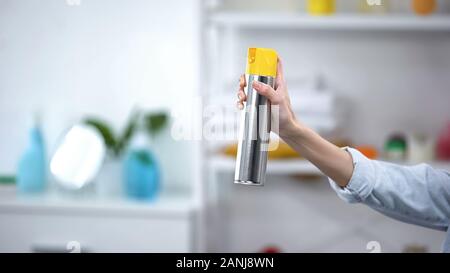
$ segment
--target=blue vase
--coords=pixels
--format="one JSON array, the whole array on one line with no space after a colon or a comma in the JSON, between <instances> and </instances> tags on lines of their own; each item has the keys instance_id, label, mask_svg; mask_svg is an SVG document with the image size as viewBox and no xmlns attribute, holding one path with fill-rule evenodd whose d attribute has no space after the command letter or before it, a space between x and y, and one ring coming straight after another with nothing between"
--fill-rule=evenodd
<instances>
[{"instance_id":1,"label":"blue vase","mask_svg":"<svg viewBox=\"0 0 450 273\"><path fill-rule=\"evenodd\" d=\"M40 192L45 189L46 181L46 166L45 149L43 137L41 132L38 127L34 127L30 130L29 143L27 149L19 160L17 176L17 183L18 191L22 193L29 193Z\"/></svg>"},{"instance_id":2,"label":"blue vase","mask_svg":"<svg viewBox=\"0 0 450 273\"><path fill-rule=\"evenodd\" d=\"M159 191L159 181L160 175L158 165L156 160L152 153L144 149L132 149L127 154L124 163L124 169L125 191L128 196L135 199L151 200L155 198Z\"/></svg>"}]
</instances>

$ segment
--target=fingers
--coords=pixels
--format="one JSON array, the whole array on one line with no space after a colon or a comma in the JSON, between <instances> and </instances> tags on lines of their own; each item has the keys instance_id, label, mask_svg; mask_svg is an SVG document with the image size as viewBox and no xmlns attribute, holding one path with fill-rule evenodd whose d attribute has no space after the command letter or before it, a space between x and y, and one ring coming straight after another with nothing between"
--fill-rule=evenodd
<instances>
[{"instance_id":1,"label":"fingers","mask_svg":"<svg viewBox=\"0 0 450 273\"><path fill-rule=\"evenodd\" d=\"M239 85L240 89L241 89L243 90L246 86L246 81L245 76L244 74L240 76Z\"/></svg>"},{"instance_id":2,"label":"fingers","mask_svg":"<svg viewBox=\"0 0 450 273\"><path fill-rule=\"evenodd\" d=\"M246 81L245 76L244 74L240 76L239 84L238 97L241 102L245 101L246 99L246 95L244 91L244 89L246 86Z\"/></svg>"},{"instance_id":3,"label":"fingers","mask_svg":"<svg viewBox=\"0 0 450 273\"><path fill-rule=\"evenodd\" d=\"M277 68L277 77L281 78L280 79L280 80L284 80L284 74L283 65L282 61L280 57L278 57Z\"/></svg>"},{"instance_id":4,"label":"fingers","mask_svg":"<svg viewBox=\"0 0 450 273\"><path fill-rule=\"evenodd\" d=\"M277 92L270 86L266 84L260 82L254 81L252 84L253 89L254 89L260 94L264 96L268 99L273 103L278 103L278 99ZM239 82L239 89L237 94L238 98L237 103L236 101L237 106L240 110L244 109L244 103L247 99L244 89L246 86L246 80L245 75L241 75ZM278 87L284 83L284 74L282 62L281 58L278 57L277 69L276 86Z\"/></svg>"},{"instance_id":5,"label":"fingers","mask_svg":"<svg viewBox=\"0 0 450 273\"><path fill-rule=\"evenodd\" d=\"M253 88L260 94L264 96L270 100L272 102L276 102L276 93L274 89L270 86L266 84L260 82L254 81L253 84Z\"/></svg>"},{"instance_id":6,"label":"fingers","mask_svg":"<svg viewBox=\"0 0 450 273\"><path fill-rule=\"evenodd\" d=\"M236 103L236 105L239 110L243 110L244 109L244 105L242 101L238 100Z\"/></svg>"},{"instance_id":7,"label":"fingers","mask_svg":"<svg viewBox=\"0 0 450 273\"><path fill-rule=\"evenodd\" d=\"M243 90L239 90L238 93L238 95L237 95L240 102L242 102L246 101L247 98Z\"/></svg>"},{"instance_id":8,"label":"fingers","mask_svg":"<svg viewBox=\"0 0 450 273\"><path fill-rule=\"evenodd\" d=\"M246 85L245 75L241 75L239 82L239 89L237 95L238 97L238 101L236 102L238 109L242 110L244 107L244 102L246 101L247 97L244 91L244 89Z\"/></svg>"},{"instance_id":9,"label":"fingers","mask_svg":"<svg viewBox=\"0 0 450 273\"><path fill-rule=\"evenodd\" d=\"M284 73L282 61L280 57L278 57L277 70L277 75L275 83L277 88L284 83Z\"/></svg>"},{"instance_id":10,"label":"fingers","mask_svg":"<svg viewBox=\"0 0 450 273\"><path fill-rule=\"evenodd\" d=\"M237 105L238 109L242 110L244 107L244 102L245 102L247 98L244 92L242 91L244 90L239 90L238 93L238 98Z\"/></svg>"}]
</instances>

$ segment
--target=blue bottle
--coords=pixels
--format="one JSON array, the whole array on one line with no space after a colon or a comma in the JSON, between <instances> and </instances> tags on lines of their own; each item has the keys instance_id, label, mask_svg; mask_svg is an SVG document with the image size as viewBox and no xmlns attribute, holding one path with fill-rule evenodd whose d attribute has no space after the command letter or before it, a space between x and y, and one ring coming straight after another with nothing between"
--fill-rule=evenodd
<instances>
[{"instance_id":1,"label":"blue bottle","mask_svg":"<svg viewBox=\"0 0 450 273\"><path fill-rule=\"evenodd\" d=\"M44 140L40 129L36 124L30 129L29 136L29 141L27 149L19 160L17 178L17 183L18 191L22 193L32 193L44 191L46 184L46 161Z\"/></svg>"},{"instance_id":2,"label":"blue bottle","mask_svg":"<svg viewBox=\"0 0 450 273\"><path fill-rule=\"evenodd\" d=\"M158 164L154 155L150 152L145 144L145 136L140 135L138 141L134 143L127 153L124 162L124 173L125 191L128 197L135 199L148 200L152 200L157 197L160 187L160 173Z\"/></svg>"}]
</instances>

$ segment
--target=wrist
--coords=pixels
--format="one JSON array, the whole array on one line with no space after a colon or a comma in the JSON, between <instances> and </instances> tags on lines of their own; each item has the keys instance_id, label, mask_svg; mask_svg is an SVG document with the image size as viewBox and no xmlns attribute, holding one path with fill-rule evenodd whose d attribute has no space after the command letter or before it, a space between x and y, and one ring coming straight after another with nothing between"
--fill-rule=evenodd
<instances>
[{"instance_id":1,"label":"wrist","mask_svg":"<svg viewBox=\"0 0 450 273\"><path fill-rule=\"evenodd\" d=\"M305 136L307 129L308 128L294 118L286 122L285 122L283 126L280 126L280 137L284 139L285 138L301 138Z\"/></svg>"}]
</instances>

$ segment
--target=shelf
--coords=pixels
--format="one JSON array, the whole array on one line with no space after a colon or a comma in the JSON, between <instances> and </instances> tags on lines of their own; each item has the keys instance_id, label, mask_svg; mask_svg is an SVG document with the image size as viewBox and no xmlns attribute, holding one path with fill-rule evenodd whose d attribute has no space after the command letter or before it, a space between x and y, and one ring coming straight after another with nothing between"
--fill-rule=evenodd
<instances>
[{"instance_id":1,"label":"shelf","mask_svg":"<svg viewBox=\"0 0 450 273\"><path fill-rule=\"evenodd\" d=\"M327 30L374 30L397 31L450 31L450 16L438 15L422 17L411 15L338 15L317 17L299 14L289 13L284 14L280 13L268 14L269 13L243 12L218 12L211 14L209 22L214 26L253 28L263 29L272 28L309 29L314 30L318 29Z\"/></svg>"},{"instance_id":2,"label":"shelf","mask_svg":"<svg viewBox=\"0 0 450 273\"><path fill-rule=\"evenodd\" d=\"M283 160L268 160L267 171L268 174L280 175L323 175L320 170L307 160L301 159L287 159ZM216 155L211 158L210 162L210 166L214 171L219 172L235 172L235 159L231 157L222 155ZM426 163L431 166L438 169L442 169L450 171L450 162L443 162L435 161L437 162ZM400 162L397 164L406 165L415 165L407 162Z\"/></svg>"},{"instance_id":3,"label":"shelf","mask_svg":"<svg viewBox=\"0 0 450 273\"><path fill-rule=\"evenodd\" d=\"M286 159L284 160L269 160L267 167L267 173L272 174L295 175L295 174L314 175L322 175L319 169L312 164L308 161L300 159ZM235 168L235 159L231 157L227 156L218 155L212 157L210 161L210 167L214 170L220 172L234 172Z\"/></svg>"},{"instance_id":4,"label":"shelf","mask_svg":"<svg viewBox=\"0 0 450 273\"><path fill-rule=\"evenodd\" d=\"M40 195L21 196L15 194L5 195L0 198L0 211L5 211L17 213L43 213L77 214L99 216L124 216L128 217L139 216L146 216L171 217L178 216L188 217L194 211L195 207L191 199L186 196L165 196L163 195L151 202L143 201L136 201L123 198L106 199L88 198L64 197L60 195L48 193Z\"/></svg>"}]
</instances>

